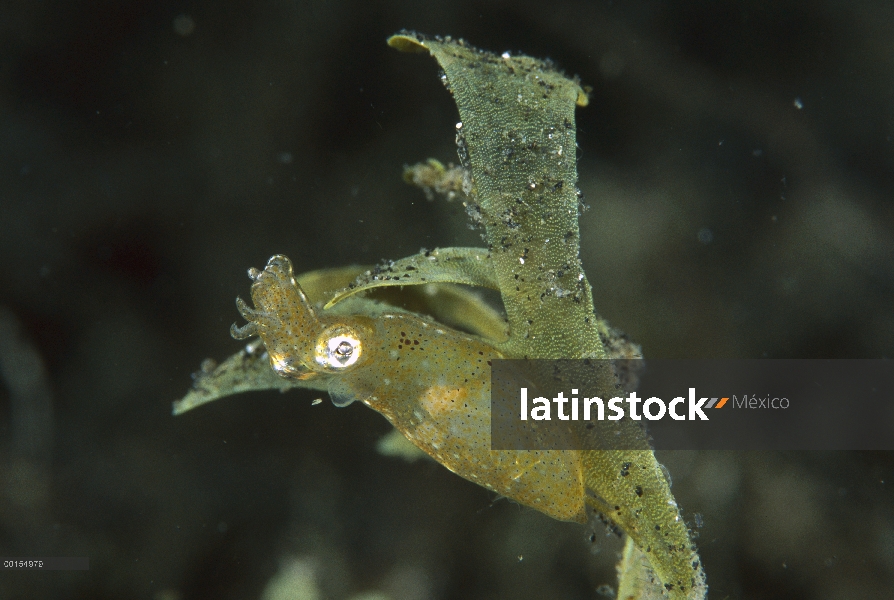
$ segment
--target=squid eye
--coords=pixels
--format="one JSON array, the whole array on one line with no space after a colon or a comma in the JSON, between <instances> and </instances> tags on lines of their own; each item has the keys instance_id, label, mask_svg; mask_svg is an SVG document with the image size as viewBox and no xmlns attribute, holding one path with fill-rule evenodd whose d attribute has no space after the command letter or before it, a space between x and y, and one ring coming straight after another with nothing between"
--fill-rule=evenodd
<instances>
[{"instance_id":1,"label":"squid eye","mask_svg":"<svg viewBox=\"0 0 894 600\"><path fill-rule=\"evenodd\" d=\"M325 367L336 369L343 369L356 363L362 352L361 340L351 331L339 330L341 331L329 331L319 338L315 354L316 362Z\"/></svg>"}]
</instances>

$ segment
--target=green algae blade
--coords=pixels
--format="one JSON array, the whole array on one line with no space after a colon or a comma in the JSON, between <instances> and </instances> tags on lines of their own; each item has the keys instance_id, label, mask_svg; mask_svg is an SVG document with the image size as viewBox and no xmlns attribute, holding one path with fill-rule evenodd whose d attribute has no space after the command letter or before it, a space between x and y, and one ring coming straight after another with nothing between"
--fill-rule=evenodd
<instances>
[{"instance_id":1,"label":"green algae blade","mask_svg":"<svg viewBox=\"0 0 894 600\"><path fill-rule=\"evenodd\" d=\"M582 452L582 463L584 478L588 486L597 496L591 498L591 503L625 531L649 562L653 571L661 581L670 598L696 600L704 597L706 589L700 560L665 476L652 450L634 450L621 452L595 451Z\"/></svg>"},{"instance_id":2,"label":"green algae blade","mask_svg":"<svg viewBox=\"0 0 894 600\"><path fill-rule=\"evenodd\" d=\"M423 251L416 255L381 265L366 271L347 287L337 292L325 306L327 309L344 299L354 294L382 287L425 285L435 283L451 283L495 289L499 290L489 251L477 248L445 248Z\"/></svg>"},{"instance_id":3,"label":"green algae blade","mask_svg":"<svg viewBox=\"0 0 894 600\"><path fill-rule=\"evenodd\" d=\"M575 107L587 98L579 84L554 69L549 63L522 55L494 55L449 38L427 38L417 34L403 33L390 37L388 44L400 50L416 52L427 50L440 63L462 118L456 129L461 162L470 170L472 180L471 199L480 215L510 326L510 345L517 355L535 358L606 357L596 332L591 290L580 263L576 158Z\"/></svg>"},{"instance_id":4,"label":"green algae blade","mask_svg":"<svg viewBox=\"0 0 894 600\"><path fill-rule=\"evenodd\" d=\"M220 398L249 391L258 391L276 389L283 391L296 387L310 387L295 384L304 382L293 382L279 377L270 367L269 359L262 345L254 344L254 348L243 350L231 356L218 366L206 361L201 371L194 375L194 387L183 398L173 403L173 415L179 415Z\"/></svg>"},{"instance_id":5,"label":"green algae blade","mask_svg":"<svg viewBox=\"0 0 894 600\"><path fill-rule=\"evenodd\" d=\"M404 31L387 40L390 46L405 52L429 52L443 69L445 82L455 99L461 119L457 126L457 142L461 164L470 171L469 202L483 227L510 327L510 339L501 347L509 356L533 358L606 358L604 323L595 316L591 288L580 263L574 107L586 105L588 97L579 84L555 70L550 63L521 55L497 55L475 49L461 40L428 37ZM629 451L580 451L581 474L588 491L587 502L620 526L636 544L662 584L656 590L674 599L697 599L705 597L704 573L667 481L644 436L631 421L621 433L628 439L641 439L642 449ZM606 363L597 392L602 398L614 395L615 377ZM636 577L646 571L634 568L622 571L621 589L634 589L622 577Z\"/></svg>"},{"instance_id":6,"label":"green algae blade","mask_svg":"<svg viewBox=\"0 0 894 600\"><path fill-rule=\"evenodd\" d=\"M668 597L667 592L655 574L647 557L633 542L631 538L627 537L621 559L616 567L619 581L619 587L615 598L643 600L663 600Z\"/></svg>"}]
</instances>

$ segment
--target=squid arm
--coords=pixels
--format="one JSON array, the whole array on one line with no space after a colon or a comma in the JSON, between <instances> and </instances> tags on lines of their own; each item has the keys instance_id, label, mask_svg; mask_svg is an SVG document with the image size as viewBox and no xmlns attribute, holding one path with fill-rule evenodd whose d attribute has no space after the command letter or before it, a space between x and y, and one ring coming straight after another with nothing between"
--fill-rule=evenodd
<instances>
[{"instance_id":1,"label":"squid arm","mask_svg":"<svg viewBox=\"0 0 894 600\"><path fill-rule=\"evenodd\" d=\"M426 315L439 322L497 343L504 341L508 337L505 317L469 287L438 282L459 280L455 274L439 275L436 271L428 281L402 287L391 287L383 280L374 280L362 285L355 285L352 293L333 300L335 292L344 290L366 274L374 271L376 267L352 266L339 268L315 270L297 276L296 281L304 291L311 305L330 314L360 314L375 318L386 312L408 312ZM201 369L193 375L193 387L183 398L173 403L173 415L179 415L215 400L239 393L274 389L285 391L295 388L302 388L326 391L328 386L318 378L307 381L281 378L270 366L269 357L263 344L254 339L238 352L219 364L209 359L204 362ZM448 261L440 264L453 266L456 262ZM366 297L360 297L356 292L363 292Z\"/></svg>"}]
</instances>

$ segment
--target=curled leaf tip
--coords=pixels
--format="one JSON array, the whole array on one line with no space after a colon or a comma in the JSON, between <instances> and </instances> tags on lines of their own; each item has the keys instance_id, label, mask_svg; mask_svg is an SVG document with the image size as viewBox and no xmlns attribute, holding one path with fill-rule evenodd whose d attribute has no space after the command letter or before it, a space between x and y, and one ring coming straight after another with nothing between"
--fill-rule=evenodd
<instances>
[{"instance_id":1,"label":"curled leaf tip","mask_svg":"<svg viewBox=\"0 0 894 600\"><path fill-rule=\"evenodd\" d=\"M423 42L425 38L419 34L405 31L388 37L387 43L389 46L403 52L419 53L428 51Z\"/></svg>"}]
</instances>

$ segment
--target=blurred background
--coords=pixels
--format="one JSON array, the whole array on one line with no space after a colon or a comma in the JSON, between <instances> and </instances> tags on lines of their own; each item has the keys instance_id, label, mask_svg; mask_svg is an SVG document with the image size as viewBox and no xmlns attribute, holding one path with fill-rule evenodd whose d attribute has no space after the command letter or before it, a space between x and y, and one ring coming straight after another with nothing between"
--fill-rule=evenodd
<instances>
[{"instance_id":1,"label":"blurred background","mask_svg":"<svg viewBox=\"0 0 894 600\"><path fill-rule=\"evenodd\" d=\"M258 393L229 398L174 419L169 412L204 358L224 359L242 346L228 336L236 295L248 296L247 269L280 252L292 257L298 271L400 258L426 247L481 244L458 205L426 199L401 181L402 166L432 157L455 162L455 107L438 80L433 59L393 52L384 39L401 28L463 37L481 48L549 57L593 88L590 106L578 111L580 186L591 208L582 217L583 257L600 313L642 345L647 357L885 358L894 355L894 6L885 0L679 1L343 1L4 0L0 13L0 556L89 556L90 571L2 574L0 598L296 599L610 598L620 542L602 530L557 522L489 494L428 460L411 462L377 453L376 443L390 428L382 417L358 404L339 410L313 392ZM894 457L888 453L665 453L661 454L688 522L695 527L712 598L883 599L894 597Z\"/></svg>"}]
</instances>

